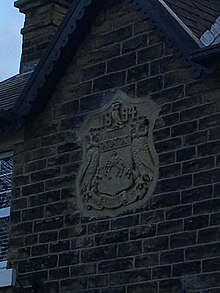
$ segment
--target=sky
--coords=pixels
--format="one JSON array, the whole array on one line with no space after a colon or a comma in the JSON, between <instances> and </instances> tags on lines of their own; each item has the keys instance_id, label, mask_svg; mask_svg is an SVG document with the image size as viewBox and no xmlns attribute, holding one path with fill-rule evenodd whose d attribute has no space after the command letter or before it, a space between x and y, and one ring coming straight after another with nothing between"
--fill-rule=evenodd
<instances>
[{"instance_id":1,"label":"sky","mask_svg":"<svg viewBox=\"0 0 220 293\"><path fill-rule=\"evenodd\" d=\"M21 51L22 37L20 31L23 26L24 22L24 15L20 13L18 9L14 7L14 0L0 0L0 33L1 37L0 46L0 81L8 78L18 73L19 71Z\"/></svg>"}]
</instances>

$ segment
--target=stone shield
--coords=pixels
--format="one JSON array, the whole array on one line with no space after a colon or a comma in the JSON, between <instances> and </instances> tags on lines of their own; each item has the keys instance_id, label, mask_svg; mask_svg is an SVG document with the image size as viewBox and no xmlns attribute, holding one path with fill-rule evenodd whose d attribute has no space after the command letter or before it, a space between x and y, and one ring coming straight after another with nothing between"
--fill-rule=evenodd
<instances>
[{"instance_id":1,"label":"stone shield","mask_svg":"<svg viewBox=\"0 0 220 293\"><path fill-rule=\"evenodd\" d=\"M84 123L81 130L81 134L83 150L83 161L76 182L77 195L81 209L88 215L96 214L103 215L114 215L120 212L131 208L140 207L153 192L155 187L158 176L158 157L153 144L153 130L156 119L160 111L160 107L153 102L150 98L136 99L127 96L124 92L118 91L113 97L110 102L100 109L92 113Z\"/></svg>"}]
</instances>

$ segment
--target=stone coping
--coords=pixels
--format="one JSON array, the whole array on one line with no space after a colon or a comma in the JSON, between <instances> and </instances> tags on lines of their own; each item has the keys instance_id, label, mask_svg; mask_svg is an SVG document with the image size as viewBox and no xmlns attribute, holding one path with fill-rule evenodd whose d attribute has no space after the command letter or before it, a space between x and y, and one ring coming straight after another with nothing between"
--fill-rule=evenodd
<instances>
[{"instance_id":1,"label":"stone coping","mask_svg":"<svg viewBox=\"0 0 220 293\"><path fill-rule=\"evenodd\" d=\"M14 269L0 269L0 288L8 287L11 286L15 286L16 278L16 270Z\"/></svg>"}]
</instances>

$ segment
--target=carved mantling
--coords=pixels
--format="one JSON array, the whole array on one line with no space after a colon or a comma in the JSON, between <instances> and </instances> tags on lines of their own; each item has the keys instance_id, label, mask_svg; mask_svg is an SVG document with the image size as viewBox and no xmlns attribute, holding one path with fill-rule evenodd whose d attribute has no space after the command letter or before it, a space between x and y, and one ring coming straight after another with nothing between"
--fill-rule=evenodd
<instances>
[{"instance_id":1,"label":"carved mantling","mask_svg":"<svg viewBox=\"0 0 220 293\"><path fill-rule=\"evenodd\" d=\"M158 157L153 142L153 129L155 121L160 111L160 107L147 97L144 99L134 99L129 97L120 91L118 91L107 105L101 109L96 111L89 116L82 127L81 132L83 151L83 160L76 184L79 205L83 213L87 215L108 215L113 216L122 211L142 206L153 192L155 187L158 176Z\"/></svg>"}]
</instances>

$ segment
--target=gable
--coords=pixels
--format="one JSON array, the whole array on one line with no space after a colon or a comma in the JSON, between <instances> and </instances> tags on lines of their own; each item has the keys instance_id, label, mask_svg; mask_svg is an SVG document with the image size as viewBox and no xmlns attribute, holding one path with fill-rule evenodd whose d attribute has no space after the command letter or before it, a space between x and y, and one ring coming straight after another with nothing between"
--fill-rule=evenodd
<instances>
[{"instance_id":1,"label":"gable","mask_svg":"<svg viewBox=\"0 0 220 293\"><path fill-rule=\"evenodd\" d=\"M15 112L23 116L27 115L29 113L32 103L40 97L45 100L53 88L53 82L58 80L64 73L70 58L80 43L90 24L101 7L100 1L86 1L82 0L74 2L72 7L64 22L53 41L49 47L44 57L39 64L21 96L17 102L14 109ZM194 40L182 29L162 6L161 4L151 0L146 1L148 2L134 1L134 6L144 14L146 18L150 18L152 25L156 27L157 31L168 41L169 45L174 47L176 50L178 55L183 55L184 60L190 63L190 59L181 48L182 48L182 37L188 45L188 55L190 49L198 48L198 46ZM196 66L194 71L197 72L201 71L200 66ZM164 29L162 22L165 18L167 25ZM62 70L59 69L62 63Z\"/></svg>"},{"instance_id":2,"label":"gable","mask_svg":"<svg viewBox=\"0 0 220 293\"><path fill-rule=\"evenodd\" d=\"M108 102L114 92L119 89L131 96L144 96L153 95L161 102L157 92L164 90L166 98L169 99L166 89L177 84L182 78L182 82L192 79L190 69L186 68L182 60L175 58L173 48L169 48L165 43L162 38L158 37L152 28L149 21L145 20L140 12L133 9L132 5L126 1L111 1L105 5L97 15L93 24L81 44L76 53L72 55L66 72L62 79L57 83L55 91L51 98L38 114L29 116L27 126L33 125L28 133L36 133L37 137L45 129L52 134L57 129L58 125L65 131L77 127L84 119L88 112L95 110ZM182 90L177 89L177 94L175 98L177 99L183 94ZM61 122L57 124L57 120L61 119ZM164 86L164 75L166 85ZM173 76L175 70L176 77Z\"/></svg>"},{"instance_id":3,"label":"gable","mask_svg":"<svg viewBox=\"0 0 220 293\"><path fill-rule=\"evenodd\" d=\"M91 1L81 0L73 2L69 13L48 48L16 102L11 112L15 119L15 123L17 123L17 119L20 115L19 122L30 113L32 108L37 108L47 101L54 91L54 83L56 84L65 73L70 60L74 55L88 30L93 22L98 12L104 4L96 0ZM144 18L148 20L160 37L164 39L168 46L173 48L176 56L182 58L187 66L191 66L193 75L197 78L203 73L209 73L213 71L198 63L198 59L192 59L191 52L200 48L200 43L190 32L186 27L181 25L166 8L161 1L155 1L151 0L143 1L136 1L131 1L136 9L140 10ZM11 115L3 113L3 119L7 120L11 119Z\"/></svg>"},{"instance_id":4,"label":"gable","mask_svg":"<svg viewBox=\"0 0 220 293\"><path fill-rule=\"evenodd\" d=\"M181 59L175 59L173 49L168 48L162 39L156 35L149 22L145 20L140 12L133 9L132 5L126 1L110 1L98 13L94 22L75 54L72 54L69 64L63 77L56 85L56 90L46 105L42 106L41 111L29 116L26 126L32 125L29 132L38 135L46 128L53 133L58 127L56 120L61 118L60 126L63 130L70 129L75 125L77 126L84 118L87 112L97 109L103 105L111 99L112 93L119 89L131 96L145 96L153 94L163 89L163 75L167 72L166 78L167 88L171 84L170 77L173 70L177 69L180 77L183 71L183 80L187 80L191 78L191 73L189 69L186 69ZM172 85L175 85L176 80L172 80ZM182 94L178 93L176 99Z\"/></svg>"}]
</instances>

